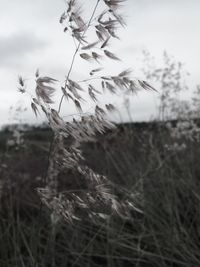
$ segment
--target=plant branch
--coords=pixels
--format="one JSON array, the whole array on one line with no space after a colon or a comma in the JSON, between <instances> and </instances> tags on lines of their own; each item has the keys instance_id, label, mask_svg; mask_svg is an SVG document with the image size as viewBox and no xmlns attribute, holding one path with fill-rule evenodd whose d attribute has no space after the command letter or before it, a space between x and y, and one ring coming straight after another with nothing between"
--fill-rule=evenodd
<instances>
[{"instance_id":1,"label":"plant branch","mask_svg":"<svg viewBox=\"0 0 200 267\"><path fill-rule=\"evenodd\" d=\"M64 88L66 89L67 83L72 70L74 65L75 59L81 45L81 41L80 40L76 49L72 58L72 62L71 63L70 68L67 75ZM88 29L92 21L96 11L99 4L100 0L97 0L97 1L92 14L86 28L83 33L82 36L83 38ZM58 113L60 113L62 104L64 98L64 94L63 94L60 100L59 104Z\"/></svg>"}]
</instances>

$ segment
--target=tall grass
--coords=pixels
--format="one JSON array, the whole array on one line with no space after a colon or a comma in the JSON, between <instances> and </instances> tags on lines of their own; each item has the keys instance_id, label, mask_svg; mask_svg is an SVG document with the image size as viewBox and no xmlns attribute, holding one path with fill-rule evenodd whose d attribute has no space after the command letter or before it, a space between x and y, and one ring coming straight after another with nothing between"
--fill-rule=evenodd
<instances>
[{"instance_id":1,"label":"tall grass","mask_svg":"<svg viewBox=\"0 0 200 267\"><path fill-rule=\"evenodd\" d=\"M113 185L106 176L100 175L86 165L80 147L82 143L91 140L95 140L95 135L98 133L102 134L107 130L116 126L106 119L106 113L115 110L115 107L109 103L102 107L98 100L98 95L106 90L115 95L118 91L128 94L132 93L142 88L148 90L155 90L146 81L131 79L131 70L127 68L116 75L104 73L102 59L107 58L114 61L121 62L119 56L107 49L112 39L120 39L117 35L117 29L126 25L122 15L119 14L119 10L125 0L96 1L90 17L86 22L82 13L79 1L68 0L66 11L61 15L60 22L64 29L64 33L69 32L73 39L75 44L75 50L72 56L72 60L63 85L61 84L62 96L58 104L58 110L52 108L53 101L52 97L55 92L54 84L58 82L56 79L46 76L40 76L39 70L36 71L36 82L35 97L31 96L32 99L31 106L36 116L41 109L44 113L54 134L49 151L49 157L47 169L44 179L45 187L37 189L43 203L52 211L51 218L57 222L61 217L70 223L84 219L88 216L94 222L98 220L107 219L113 212L120 216L129 217L130 210L135 208L132 197L127 196L123 202L119 202L118 196L114 194ZM57 178L60 172L65 169L71 169L81 175L83 188L63 192L59 192ZM83 81L76 81L71 79L71 75L78 55L81 60L85 60L95 65L101 63L101 68L97 67L90 68L88 75ZM78 120L75 115L72 122L66 122L60 114L63 102L65 98L69 101L73 102L78 112ZM95 104L91 114L84 113L82 109L82 103L85 102L83 92L86 92ZM20 88L18 89L23 93L28 93L26 87L24 79L20 76L19 81ZM88 40L87 35L89 31L94 40ZM94 81L99 81L98 88Z\"/></svg>"},{"instance_id":2,"label":"tall grass","mask_svg":"<svg viewBox=\"0 0 200 267\"><path fill-rule=\"evenodd\" d=\"M199 245L199 175L200 171L196 158L199 158L198 137L198 121L190 121L189 126L180 121L173 121L167 125L162 122L117 126L107 120L106 114L116 109L110 102L103 107L98 101L98 95L105 90L115 93L121 91L130 95L141 89L154 90L146 81L131 79L131 72L128 68L117 75L105 74L103 69L92 65L88 75L82 82L71 80L75 59L86 60L90 64L103 63L104 56L120 63L119 56L106 48L113 38L118 39L116 28L125 25L124 19L119 13L119 9L124 0L96 1L88 22L84 19L77 1L69 0L65 11L59 19L65 33L70 33L75 43L75 49L64 84L60 85L63 94L57 106L57 110L53 108L53 95L56 91L55 86L58 82L55 78L40 75L36 70L36 87L34 93L28 91L24 78L19 77L20 91L31 95L31 106L36 116L43 111L48 122L51 133L39 131L37 140L28 132L23 133L23 147L20 142L17 150L8 144L3 149L1 167L2 187L0 191L1 196L0 243L0 266L36 266L40 267L53 266L154 266L200 266ZM74 103L79 116L74 116L73 121L65 121L60 112L65 98ZM83 110L84 92L94 101L93 113L85 114ZM166 112L165 99L161 96L160 117L164 121ZM86 34L90 30L94 40L88 40ZM174 64L171 72L168 68L169 79L173 77ZM169 89L164 81L167 91L175 86L175 81ZM196 132L190 127L195 124ZM179 73L180 69L175 67L175 72ZM159 76L163 78L164 69ZM98 87L93 81L99 81ZM193 137L188 139L188 133Z\"/></svg>"},{"instance_id":3,"label":"tall grass","mask_svg":"<svg viewBox=\"0 0 200 267\"><path fill-rule=\"evenodd\" d=\"M82 150L88 166L97 172L108 177L115 186L118 197L122 203L128 196L132 195L136 205L130 216L127 218L114 214L107 219L93 221L87 216L81 221L76 221L72 225L63 220L59 220L52 229L52 221L49 217L49 211L40 205L40 201L34 188L42 185L41 179L35 179L45 171L45 162L46 152L41 152L41 142L35 140L34 143L24 135L27 149L16 152L9 150L11 157L6 160L6 164L13 167L3 173L3 179L8 182L4 186L1 198L1 216L0 257L2 266L135 266L199 266L199 260L199 164L195 159L199 157L199 149L195 142L189 140L184 151L174 151L165 149L164 144L171 141L168 129L155 123L141 125L125 126L99 137L95 143L85 144ZM59 185L64 192L77 185L83 191L83 186L80 182L82 177L70 171L65 171L59 178ZM43 142L43 146L47 148L48 144ZM15 164L19 159L22 164ZM138 206L143 212L137 211ZM33 164L31 174L31 164Z\"/></svg>"}]
</instances>

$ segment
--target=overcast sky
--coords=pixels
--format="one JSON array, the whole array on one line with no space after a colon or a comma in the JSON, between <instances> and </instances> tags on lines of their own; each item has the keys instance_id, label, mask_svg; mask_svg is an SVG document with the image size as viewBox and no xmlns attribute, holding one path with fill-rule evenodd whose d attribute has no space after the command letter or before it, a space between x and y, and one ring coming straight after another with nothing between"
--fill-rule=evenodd
<instances>
[{"instance_id":1,"label":"overcast sky","mask_svg":"<svg viewBox=\"0 0 200 267\"><path fill-rule=\"evenodd\" d=\"M0 0L0 77L1 81L0 86L0 124L7 123L13 119L13 113L9 111L10 107L19 105L28 107L28 110L21 115L21 119L31 122L36 121L29 106L30 99L22 95L17 92L17 78L20 74L28 80L34 79L35 70L39 67L41 74L51 76L62 81L69 67L71 60L71 56L74 50L74 45L69 35L63 33L62 28L58 21L65 8L65 0L17 0L11 1ZM199 69L200 55L199 51L200 43L200 18L199 14L200 8L200 0L128 0L122 11L126 18L127 28L120 30L120 35L121 41L113 43L113 47L112 51L120 55L123 60L120 67L108 62L108 67L111 67L113 72L125 68L130 67L137 73L140 63L141 53L142 49L148 49L155 58L160 58L164 50L170 54L175 56L177 60L184 62L187 69L191 74L190 79L193 88L199 81ZM149 119L151 115L155 115L155 107L156 95L152 93L143 92L131 100L131 108L132 118L139 120ZM72 75L74 79L80 79L85 77L85 63L79 63L77 59ZM119 106L120 112L119 118L124 121L128 118L126 113L122 107L122 99L110 98L110 100ZM88 0L86 1L80 0L86 8L87 13L90 14L95 3L95 0ZM65 102L63 109L63 114L68 115L73 112L73 108Z\"/></svg>"}]
</instances>

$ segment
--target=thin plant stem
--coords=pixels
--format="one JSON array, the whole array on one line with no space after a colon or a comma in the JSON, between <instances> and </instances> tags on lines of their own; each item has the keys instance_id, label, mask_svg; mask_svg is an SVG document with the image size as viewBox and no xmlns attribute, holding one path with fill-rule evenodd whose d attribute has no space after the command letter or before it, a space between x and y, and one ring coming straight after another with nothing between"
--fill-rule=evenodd
<instances>
[{"instance_id":1,"label":"thin plant stem","mask_svg":"<svg viewBox=\"0 0 200 267\"><path fill-rule=\"evenodd\" d=\"M64 88L66 89L67 83L72 70L74 65L75 59L81 45L81 41L80 40L76 49L72 58L72 62L71 63L70 68L67 75ZM92 14L86 28L83 33L82 36L83 38L84 36L87 31L94 16L100 1L101 0L97 0L97 1ZM64 94L63 94L60 100L58 109L58 113L60 113L63 100L65 96Z\"/></svg>"}]
</instances>

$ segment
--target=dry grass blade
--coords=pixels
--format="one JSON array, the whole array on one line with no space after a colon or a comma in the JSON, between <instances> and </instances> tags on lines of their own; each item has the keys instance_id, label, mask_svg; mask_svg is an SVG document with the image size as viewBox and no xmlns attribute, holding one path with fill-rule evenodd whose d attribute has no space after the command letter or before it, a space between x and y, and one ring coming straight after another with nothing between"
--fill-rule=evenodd
<instances>
[{"instance_id":1,"label":"dry grass blade","mask_svg":"<svg viewBox=\"0 0 200 267\"><path fill-rule=\"evenodd\" d=\"M51 116L54 121L57 125L62 126L63 125L63 121L61 117L60 117L58 113L55 109L51 109Z\"/></svg>"},{"instance_id":2,"label":"dry grass blade","mask_svg":"<svg viewBox=\"0 0 200 267\"><path fill-rule=\"evenodd\" d=\"M102 76L101 78L104 80L109 81L113 80L112 79L111 77Z\"/></svg>"},{"instance_id":3,"label":"dry grass blade","mask_svg":"<svg viewBox=\"0 0 200 267\"><path fill-rule=\"evenodd\" d=\"M112 112L116 110L115 106L111 104L106 104L105 106L108 111Z\"/></svg>"},{"instance_id":4,"label":"dry grass blade","mask_svg":"<svg viewBox=\"0 0 200 267\"><path fill-rule=\"evenodd\" d=\"M80 56L81 58L88 61L91 60L92 57L88 54L86 53L81 53Z\"/></svg>"},{"instance_id":5,"label":"dry grass blade","mask_svg":"<svg viewBox=\"0 0 200 267\"><path fill-rule=\"evenodd\" d=\"M87 42L83 36L82 38L82 34L76 31L74 31L72 35L79 43L87 43Z\"/></svg>"},{"instance_id":6,"label":"dry grass blade","mask_svg":"<svg viewBox=\"0 0 200 267\"><path fill-rule=\"evenodd\" d=\"M101 92L94 88L94 85L93 87L90 83L88 87L95 92L99 94L101 94Z\"/></svg>"},{"instance_id":7,"label":"dry grass blade","mask_svg":"<svg viewBox=\"0 0 200 267\"><path fill-rule=\"evenodd\" d=\"M121 77L128 76L131 74L132 70L131 69L127 69L123 71L117 76L119 76Z\"/></svg>"},{"instance_id":8,"label":"dry grass blade","mask_svg":"<svg viewBox=\"0 0 200 267\"><path fill-rule=\"evenodd\" d=\"M100 71L104 68L99 68L91 70L90 74L91 76L95 74L95 73Z\"/></svg>"},{"instance_id":9,"label":"dry grass blade","mask_svg":"<svg viewBox=\"0 0 200 267\"><path fill-rule=\"evenodd\" d=\"M93 43L92 43L82 47L81 49L83 50L87 50L92 48L96 46L99 42L98 41Z\"/></svg>"},{"instance_id":10,"label":"dry grass blade","mask_svg":"<svg viewBox=\"0 0 200 267\"><path fill-rule=\"evenodd\" d=\"M113 76L112 78L111 76L113 83L114 81L115 85L119 87L120 88L126 87L126 85L122 77L118 76Z\"/></svg>"},{"instance_id":11,"label":"dry grass blade","mask_svg":"<svg viewBox=\"0 0 200 267\"><path fill-rule=\"evenodd\" d=\"M79 101L75 99L74 102L76 107L79 112L82 112L82 108Z\"/></svg>"},{"instance_id":12,"label":"dry grass blade","mask_svg":"<svg viewBox=\"0 0 200 267\"><path fill-rule=\"evenodd\" d=\"M35 73L35 77L38 78L39 76L39 69L37 69Z\"/></svg>"},{"instance_id":13,"label":"dry grass blade","mask_svg":"<svg viewBox=\"0 0 200 267\"><path fill-rule=\"evenodd\" d=\"M53 83L57 81L59 81L55 79L50 77L44 76L46 77L41 77L36 80L37 83Z\"/></svg>"},{"instance_id":14,"label":"dry grass blade","mask_svg":"<svg viewBox=\"0 0 200 267\"><path fill-rule=\"evenodd\" d=\"M104 36L100 31L96 31L96 34L99 40L100 41L104 41L105 40Z\"/></svg>"},{"instance_id":15,"label":"dry grass blade","mask_svg":"<svg viewBox=\"0 0 200 267\"><path fill-rule=\"evenodd\" d=\"M67 98L67 93L65 88L63 87L61 87L61 89L63 93L63 96L64 94Z\"/></svg>"},{"instance_id":16,"label":"dry grass blade","mask_svg":"<svg viewBox=\"0 0 200 267\"><path fill-rule=\"evenodd\" d=\"M134 93L135 93L139 90L138 85L138 83L137 82L132 80L131 82L130 80L130 83L129 90Z\"/></svg>"},{"instance_id":17,"label":"dry grass blade","mask_svg":"<svg viewBox=\"0 0 200 267\"><path fill-rule=\"evenodd\" d=\"M71 93L72 93L75 98L79 100L83 100L83 99L79 94L76 89L76 88L69 85L67 85L67 87Z\"/></svg>"},{"instance_id":18,"label":"dry grass blade","mask_svg":"<svg viewBox=\"0 0 200 267\"><path fill-rule=\"evenodd\" d=\"M26 92L25 88L21 87L20 88L19 86L18 91L23 94L24 93Z\"/></svg>"},{"instance_id":19,"label":"dry grass blade","mask_svg":"<svg viewBox=\"0 0 200 267\"><path fill-rule=\"evenodd\" d=\"M37 97L42 99L45 103L53 103L52 99L51 98L54 92L55 92L55 88L54 88L50 86L45 84L51 84L58 80L56 80L50 77L46 77L48 76L44 77L41 77L36 80L36 93Z\"/></svg>"},{"instance_id":20,"label":"dry grass blade","mask_svg":"<svg viewBox=\"0 0 200 267\"><path fill-rule=\"evenodd\" d=\"M101 81L101 84L103 92L104 92L106 87L105 86L105 81Z\"/></svg>"},{"instance_id":21,"label":"dry grass blade","mask_svg":"<svg viewBox=\"0 0 200 267\"><path fill-rule=\"evenodd\" d=\"M120 62L120 60L116 55L111 52L107 50L104 50L105 55L111 59L115 60L119 60Z\"/></svg>"},{"instance_id":22,"label":"dry grass blade","mask_svg":"<svg viewBox=\"0 0 200 267\"><path fill-rule=\"evenodd\" d=\"M32 99L36 105L40 105L40 101L39 103L38 99L34 98Z\"/></svg>"},{"instance_id":23,"label":"dry grass blade","mask_svg":"<svg viewBox=\"0 0 200 267\"><path fill-rule=\"evenodd\" d=\"M68 2L68 6L67 13L71 12L73 6L75 6L76 2L76 0L69 0Z\"/></svg>"},{"instance_id":24,"label":"dry grass blade","mask_svg":"<svg viewBox=\"0 0 200 267\"><path fill-rule=\"evenodd\" d=\"M106 113L106 112L101 108L97 105L96 104L95 111L96 115L101 117L107 114Z\"/></svg>"},{"instance_id":25,"label":"dry grass blade","mask_svg":"<svg viewBox=\"0 0 200 267\"><path fill-rule=\"evenodd\" d=\"M69 84L73 87L74 87L79 90L82 91L84 91L82 87L76 82L70 79L68 79Z\"/></svg>"},{"instance_id":26,"label":"dry grass blade","mask_svg":"<svg viewBox=\"0 0 200 267\"><path fill-rule=\"evenodd\" d=\"M105 4L111 9L115 10L120 7L120 4L125 2L127 0L104 0Z\"/></svg>"},{"instance_id":27,"label":"dry grass blade","mask_svg":"<svg viewBox=\"0 0 200 267\"><path fill-rule=\"evenodd\" d=\"M24 82L24 78L23 80L22 76L18 76L18 81L20 85L20 86L24 87L25 83Z\"/></svg>"},{"instance_id":28,"label":"dry grass blade","mask_svg":"<svg viewBox=\"0 0 200 267\"><path fill-rule=\"evenodd\" d=\"M104 11L98 16L98 22L101 23L101 21L104 15L106 15L106 13L108 12Z\"/></svg>"},{"instance_id":29,"label":"dry grass blade","mask_svg":"<svg viewBox=\"0 0 200 267\"><path fill-rule=\"evenodd\" d=\"M66 32L68 31L68 27L65 27L63 31Z\"/></svg>"},{"instance_id":30,"label":"dry grass blade","mask_svg":"<svg viewBox=\"0 0 200 267\"><path fill-rule=\"evenodd\" d=\"M35 103L32 102L31 105L31 107L36 117L37 117L37 115L39 112L37 107Z\"/></svg>"},{"instance_id":31,"label":"dry grass blade","mask_svg":"<svg viewBox=\"0 0 200 267\"><path fill-rule=\"evenodd\" d=\"M111 93L115 93L116 91L116 89L111 83L107 82L105 83L107 88Z\"/></svg>"},{"instance_id":32,"label":"dry grass blade","mask_svg":"<svg viewBox=\"0 0 200 267\"><path fill-rule=\"evenodd\" d=\"M106 27L109 33L112 37L117 39L120 40L120 39L116 34L113 28L111 27Z\"/></svg>"},{"instance_id":33,"label":"dry grass blade","mask_svg":"<svg viewBox=\"0 0 200 267\"><path fill-rule=\"evenodd\" d=\"M100 23L99 25L96 25L95 27L102 35L103 36L108 37L109 35L107 32L107 31L104 26L103 27Z\"/></svg>"},{"instance_id":34,"label":"dry grass blade","mask_svg":"<svg viewBox=\"0 0 200 267\"><path fill-rule=\"evenodd\" d=\"M115 13L116 12L112 12L113 15L118 21L121 25L123 27L127 26L126 25L126 21L125 23L123 16L120 15Z\"/></svg>"},{"instance_id":35,"label":"dry grass blade","mask_svg":"<svg viewBox=\"0 0 200 267\"><path fill-rule=\"evenodd\" d=\"M95 52L92 52L92 56L94 60L95 59L98 63L100 61L98 60L102 58L102 56Z\"/></svg>"},{"instance_id":36,"label":"dry grass blade","mask_svg":"<svg viewBox=\"0 0 200 267\"><path fill-rule=\"evenodd\" d=\"M141 87L145 89L146 90L151 90L158 91L150 85L145 81L138 80L139 83Z\"/></svg>"},{"instance_id":37,"label":"dry grass blade","mask_svg":"<svg viewBox=\"0 0 200 267\"><path fill-rule=\"evenodd\" d=\"M88 93L91 99L95 102L97 102L97 100L96 96L93 91L91 87L88 88Z\"/></svg>"},{"instance_id":38,"label":"dry grass blade","mask_svg":"<svg viewBox=\"0 0 200 267\"><path fill-rule=\"evenodd\" d=\"M41 108L43 112L44 112L47 117L48 117L48 112L44 106L42 105L41 104Z\"/></svg>"},{"instance_id":39,"label":"dry grass blade","mask_svg":"<svg viewBox=\"0 0 200 267\"><path fill-rule=\"evenodd\" d=\"M59 22L62 24L65 20L67 17L66 13L64 11L60 18Z\"/></svg>"},{"instance_id":40,"label":"dry grass blade","mask_svg":"<svg viewBox=\"0 0 200 267\"><path fill-rule=\"evenodd\" d=\"M105 48L107 46L110 39L110 38L109 36L106 40L107 41L103 41L105 42L101 45L101 49Z\"/></svg>"},{"instance_id":41,"label":"dry grass blade","mask_svg":"<svg viewBox=\"0 0 200 267\"><path fill-rule=\"evenodd\" d=\"M69 100L69 98L74 101L74 98L70 95L72 94L68 93L64 87L61 87L61 89L63 93L63 95L67 98L65 99Z\"/></svg>"}]
</instances>

